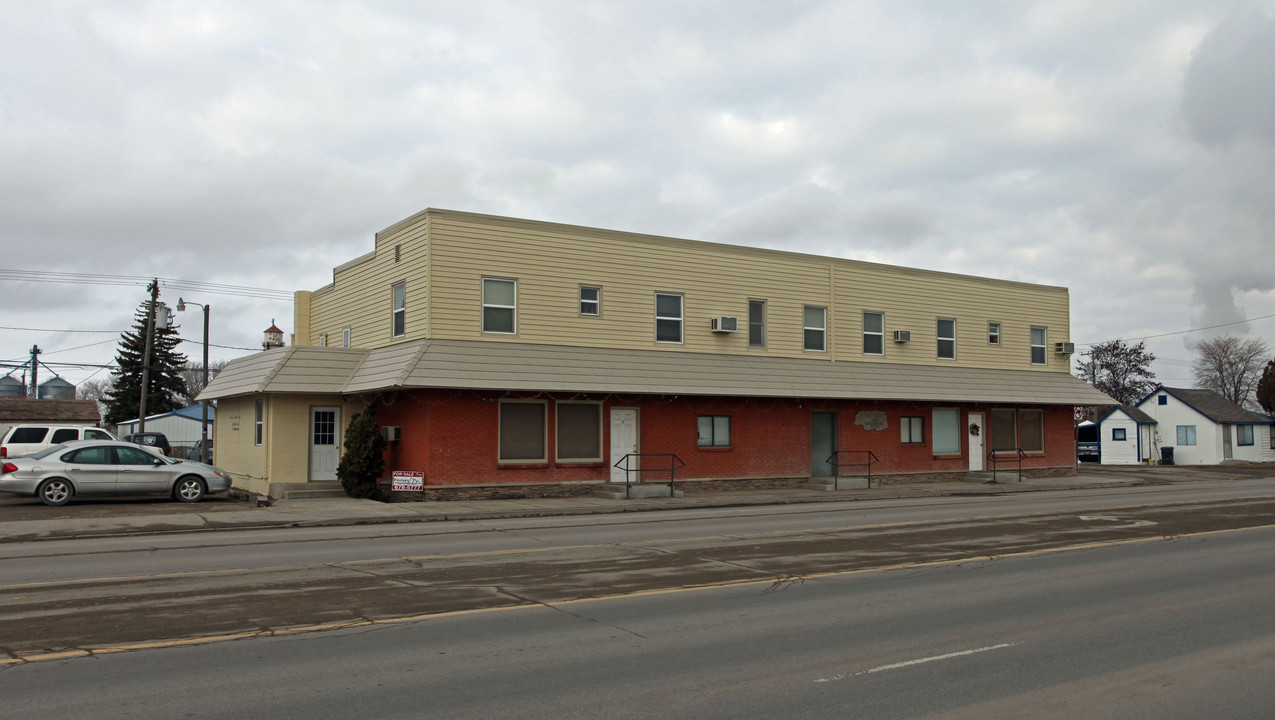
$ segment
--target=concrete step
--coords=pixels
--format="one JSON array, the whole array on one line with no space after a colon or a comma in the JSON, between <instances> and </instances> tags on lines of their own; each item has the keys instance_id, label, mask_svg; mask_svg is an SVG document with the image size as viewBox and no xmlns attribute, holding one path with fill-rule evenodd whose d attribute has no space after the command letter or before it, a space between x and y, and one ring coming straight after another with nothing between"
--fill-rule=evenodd
<instances>
[{"instance_id":1,"label":"concrete step","mask_svg":"<svg viewBox=\"0 0 1275 720\"><path fill-rule=\"evenodd\" d=\"M683 497L683 492L679 490L671 491L667 484L633 484L628 487L627 498L650 498L671 497L678 498ZM617 483L600 486L594 490L593 495L596 497L612 499L626 499L626 485Z\"/></svg>"},{"instance_id":2,"label":"concrete step","mask_svg":"<svg viewBox=\"0 0 1275 720\"><path fill-rule=\"evenodd\" d=\"M993 473L992 471L970 472L965 475L966 482L983 483L1013 483L1022 482L1016 470L1003 469Z\"/></svg>"},{"instance_id":3,"label":"concrete step","mask_svg":"<svg viewBox=\"0 0 1275 720\"><path fill-rule=\"evenodd\" d=\"M865 476L843 476L835 478L829 477L822 477L812 478L801 486L805 488L823 491L858 489L868 489L870 485L869 478Z\"/></svg>"},{"instance_id":4,"label":"concrete step","mask_svg":"<svg viewBox=\"0 0 1275 720\"><path fill-rule=\"evenodd\" d=\"M290 483L282 488L282 493L278 495L285 500L305 500L305 498L324 497L346 497L346 490L339 483L325 482L317 483Z\"/></svg>"}]
</instances>

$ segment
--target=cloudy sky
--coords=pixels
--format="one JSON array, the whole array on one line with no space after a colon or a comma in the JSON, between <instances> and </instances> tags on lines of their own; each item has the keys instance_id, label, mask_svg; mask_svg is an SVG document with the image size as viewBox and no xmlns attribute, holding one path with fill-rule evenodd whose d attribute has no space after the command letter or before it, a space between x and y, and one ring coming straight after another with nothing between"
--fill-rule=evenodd
<instances>
[{"instance_id":1,"label":"cloudy sky","mask_svg":"<svg viewBox=\"0 0 1275 720\"><path fill-rule=\"evenodd\" d=\"M212 359L238 357L257 347L271 320L292 331L290 292L329 283L332 267L371 250L374 232L429 206L830 255L1070 287L1075 343L1147 337L1166 385L1190 385L1191 343L1220 331L1275 340L1275 0L862 1L694 0L490 2L239 0L85 2L0 0L0 362L21 362L37 343L54 370L73 383L108 372L71 364L109 362L145 293L143 277L161 277L161 299L175 306L178 296L212 305ZM202 322L197 310L179 315L188 355L199 358Z\"/></svg>"}]
</instances>

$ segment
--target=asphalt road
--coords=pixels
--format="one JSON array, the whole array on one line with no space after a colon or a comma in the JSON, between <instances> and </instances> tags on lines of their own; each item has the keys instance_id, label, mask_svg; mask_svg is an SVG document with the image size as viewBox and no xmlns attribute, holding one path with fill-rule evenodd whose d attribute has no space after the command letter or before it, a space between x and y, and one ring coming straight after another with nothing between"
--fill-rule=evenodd
<instances>
[{"instance_id":1,"label":"asphalt road","mask_svg":"<svg viewBox=\"0 0 1275 720\"><path fill-rule=\"evenodd\" d=\"M657 590L637 595L514 606L506 609L442 614L426 620L14 665L0 671L0 696L12 717L249 718L730 718L1153 718L1157 720L1270 717L1275 698L1269 679L1274 668L1275 529L1264 528L883 570L862 570L690 590Z\"/></svg>"}]
</instances>

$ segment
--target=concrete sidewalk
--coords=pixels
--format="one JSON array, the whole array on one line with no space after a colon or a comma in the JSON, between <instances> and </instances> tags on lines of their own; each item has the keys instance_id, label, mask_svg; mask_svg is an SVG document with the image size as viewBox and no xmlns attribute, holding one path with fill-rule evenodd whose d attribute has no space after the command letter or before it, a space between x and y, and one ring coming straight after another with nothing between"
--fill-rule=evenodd
<instances>
[{"instance_id":1,"label":"concrete sidewalk","mask_svg":"<svg viewBox=\"0 0 1275 720\"><path fill-rule=\"evenodd\" d=\"M6 521L0 516L0 542L4 542L231 529L468 520L601 514L693 508L707 508L961 496L986 496L1038 491L1089 489L1255 476L1251 473L1224 472L1197 468L1139 468L1084 468L1077 476L1025 479L1021 482L978 483L962 482L887 484L859 490L820 491L801 488L740 491L696 491L692 482L681 485L684 497L616 500L593 497L421 502L388 504L366 499L330 498L277 500L267 507L235 509L201 512L198 506L180 506L182 512L130 515L126 506L111 517L88 517ZM1269 465L1265 476L1275 476Z\"/></svg>"}]
</instances>

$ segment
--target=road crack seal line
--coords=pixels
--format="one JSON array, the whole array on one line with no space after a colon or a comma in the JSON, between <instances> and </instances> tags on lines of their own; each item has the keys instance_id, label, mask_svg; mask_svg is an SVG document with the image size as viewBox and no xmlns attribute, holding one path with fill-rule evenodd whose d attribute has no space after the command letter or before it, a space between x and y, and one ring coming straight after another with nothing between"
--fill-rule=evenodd
<instances>
[{"instance_id":1,"label":"road crack seal line","mask_svg":"<svg viewBox=\"0 0 1275 720\"><path fill-rule=\"evenodd\" d=\"M644 635L620 626L601 622L595 618L587 617L581 614L570 611L553 604L520 595L501 586L496 586L495 590L499 593L521 601L528 606L540 606L582 621L609 628L646 640L650 639Z\"/></svg>"}]
</instances>

